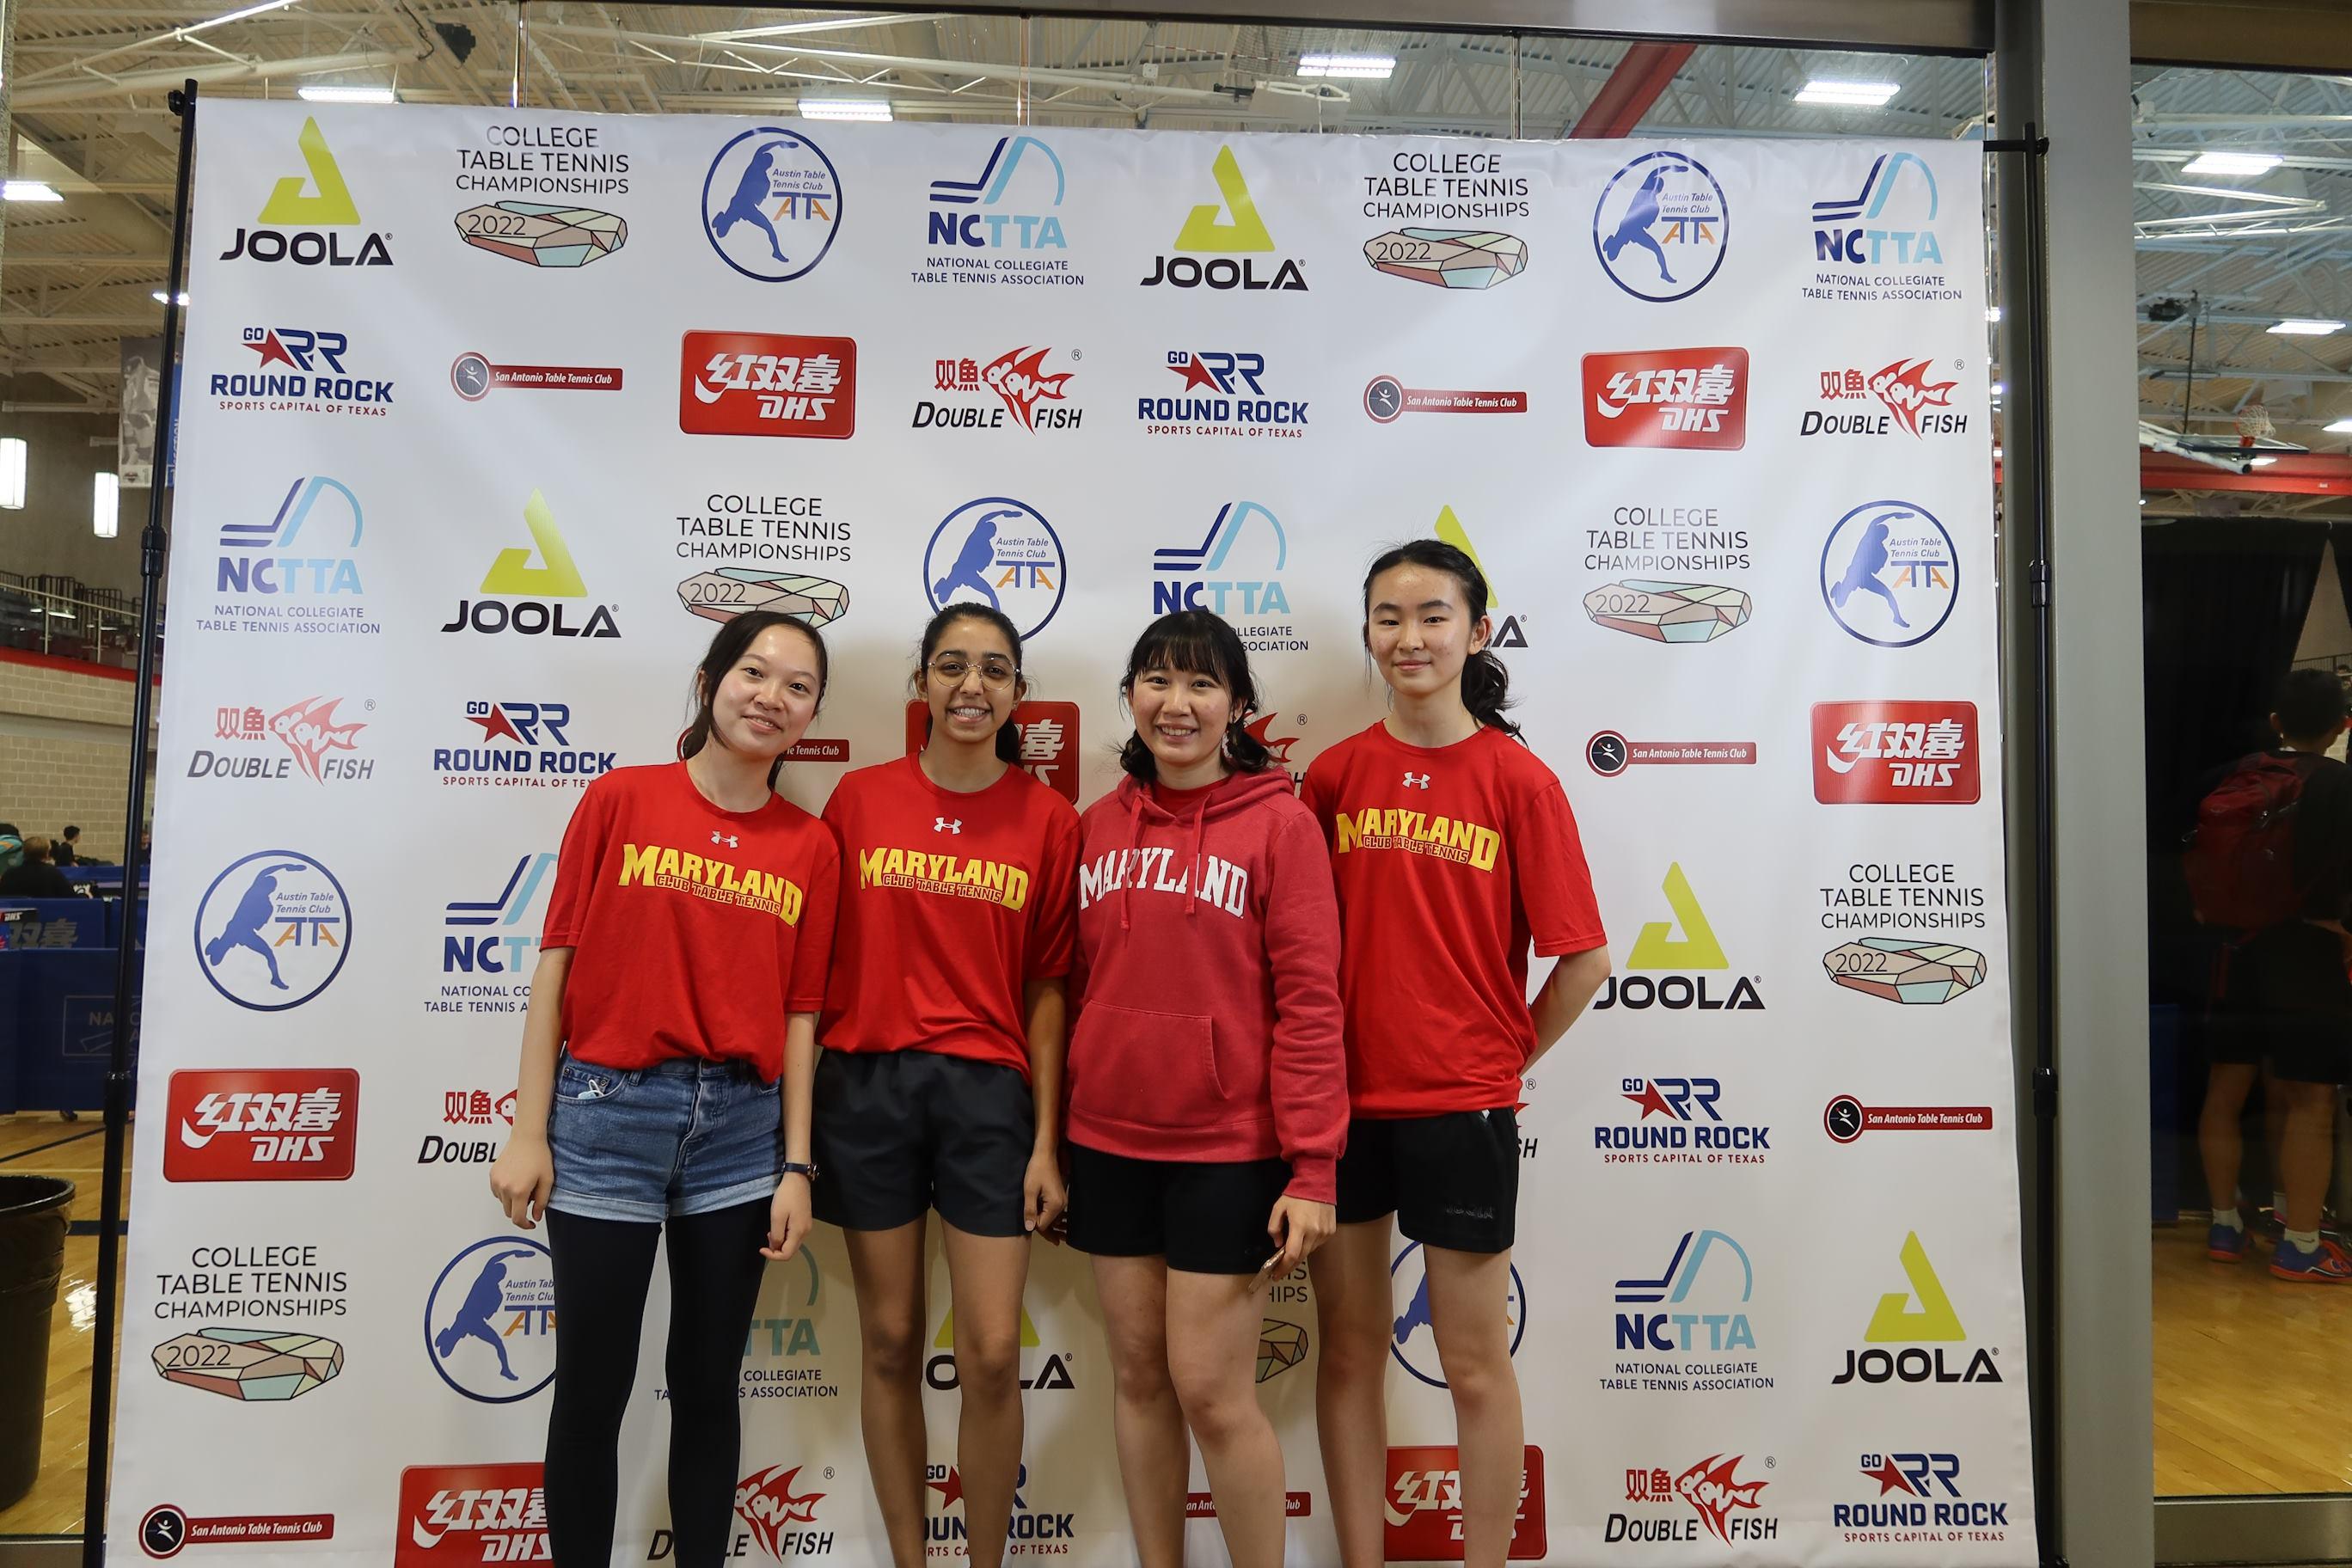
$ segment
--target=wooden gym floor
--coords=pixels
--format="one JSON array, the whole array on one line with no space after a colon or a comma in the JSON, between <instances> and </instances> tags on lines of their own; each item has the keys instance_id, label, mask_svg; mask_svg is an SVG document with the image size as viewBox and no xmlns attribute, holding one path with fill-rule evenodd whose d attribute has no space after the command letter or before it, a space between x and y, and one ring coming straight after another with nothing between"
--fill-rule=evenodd
<instances>
[{"instance_id":1,"label":"wooden gym floor","mask_svg":"<svg viewBox=\"0 0 2352 1568\"><path fill-rule=\"evenodd\" d=\"M2236 1266L2217 1265L2204 1257L2204 1226L2187 1221L2154 1234L2155 1494L2168 1496L2352 1491L2352 1289L2296 1285L2270 1278L2259 1248ZM0 1171L65 1176L79 1187L71 1215L87 1233L68 1237L59 1300L52 1320L42 1475L28 1497L0 1513L0 1536L79 1532L86 1480L89 1363L94 1341L96 1238L104 1137L92 1117L68 1124L50 1114L0 1118Z\"/></svg>"}]
</instances>

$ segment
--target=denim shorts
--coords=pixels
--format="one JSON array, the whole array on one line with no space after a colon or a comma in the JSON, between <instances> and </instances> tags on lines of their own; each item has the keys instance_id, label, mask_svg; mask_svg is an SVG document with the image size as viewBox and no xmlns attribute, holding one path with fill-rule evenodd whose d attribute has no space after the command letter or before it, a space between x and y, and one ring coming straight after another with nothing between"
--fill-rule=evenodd
<instances>
[{"instance_id":1,"label":"denim shorts","mask_svg":"<svg viewBox=\"0 0 2352 1568\"><path fill-rule=\"evenodd\" d=\"M667 1217L707 1213L771 1197L779 1184L781 1100L778 1083L762 1081L747 1064L671 1058L645 1068L622 1070L578 1061L566 1055L559 1065L548 1131L555 1173L549 1207L589 1218L657 1223Z\"/></svg>"}]
</instances>

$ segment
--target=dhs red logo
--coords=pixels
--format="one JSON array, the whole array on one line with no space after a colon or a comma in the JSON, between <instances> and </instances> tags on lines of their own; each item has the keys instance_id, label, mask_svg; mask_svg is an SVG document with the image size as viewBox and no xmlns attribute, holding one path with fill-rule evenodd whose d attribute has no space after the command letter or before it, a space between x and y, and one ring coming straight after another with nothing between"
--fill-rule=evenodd
<instances>
[{"instance_id":1,"label":"dhs red logo","mask_svg":"<svg viewBox=\"0 0 2352 1568\"><path fill-rule=\"evenodd\" d=\"M855 432L856 344L853 339L748 332L690 331L684 334L680 370L679 427L688 434L847 438Z\"/></svg>"},{"instance_id":2,"label":"dhs red logo","mask_svg":"<svg viewBox=\"0 0 2352 1568\"><path fill-rule=\"evenodd\" d=\"M1075 805L1077 796L1080 721L1078 706L1069 701L1020 701L1010 721L1020 739L1019 764L1030 774ZM909 700L905 710L905 754L915 755L922 750L929 737L929 716L927 703Z\"/></svg>"},{"instance_id":3,"label":"dhs red logo","mask_svg":"<svg viewBox=\"0 0 2352 1568\"><path fill-rule=\"evenodd\" d=\"M1822 804L1973 804L1980 797L1980 772L1976 707L1966 701L1896 700L1816 703L1811 711L1814 794Z\"/></svg>"},{"instance_id":4,"label":"dhs red logo","mask_svg":"<svg viewBox=\"0 0 2352 1568\"><path fill-rule=\"evenodd\" d=\"M1389 1447L1384 1515L1386 1559L1409 1562L1465 1561L1458 1448L1451 1446ZM1509 1560L1541 1560L1547 1553L1542 1454L1537 1447L1525 1448L1523 1485L1507 1556Z\"/></svg>"},{"instance_id":5,"label":"dhs red logo","mask_svg":"<svg viewBox=\"0 0 2352 1568\"><path fill-rule=\"evenodd\" d=\"M183 1070L170 1076L168 1097L169 1135L164 1151L164 1178L173 1182L348 1180L354 1168L359 1074L350 1069L290 1069Z\"/></svg>"},{"instance_id":6,"label":"dhs red logo","mask_svg":"<svg viewBox=\"0 0 2352 1568\"><path fill-rule=\"evenodd\" d=\"M1734 347L1585 354L1582 360L1585 437L1589 446L1737 450L1744 447L1749 364L1747 350Z\"/></svg>"},{"instance_id":7,"label":"dhs red logo","mask_svg":"<svg viewBox=\"0 0 2352 1568\"><path fill-rule=\"evenodd\" d=\"M551 1561L540 1462L410 1467L401 1473L394 1568L460 1568L490 1563Z\"/></svg>"}]
</instances>

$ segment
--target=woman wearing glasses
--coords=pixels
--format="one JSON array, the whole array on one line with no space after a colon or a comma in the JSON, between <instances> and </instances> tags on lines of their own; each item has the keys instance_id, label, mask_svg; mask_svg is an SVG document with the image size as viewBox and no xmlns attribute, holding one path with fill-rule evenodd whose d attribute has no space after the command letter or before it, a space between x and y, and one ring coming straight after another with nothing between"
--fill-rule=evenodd
<instances>
[{"instance_id":1,"label":"woman wearing glasses","mask_svg":"<svg viewBox=\"0 0 2352 1568\"><path fill-rule=\"evenodd\" d=\"M921 1401L928 1318L924 1285L926 1214L938 1210L950 1277L955 1373L962 1393L957 1456L972 1568L997 1568L1004 1553L1023 1444L1018 1338L1031 1232L1049 1231L1065 1205L1057 1148L1066 976L1072 963L1078 817L1071 805L1020 770L1013 710L1024 692L1018 630L995 608L957 604L935 616L925 630L913 689L929 708L929 734L919 754L851 773L840 782L823 815L842 846L843 890L814 1093L814 1214L845 1231L860 1318L863 1442L896 1568L925 1563L926 1436Z\"/></svg>"}]
</instances>

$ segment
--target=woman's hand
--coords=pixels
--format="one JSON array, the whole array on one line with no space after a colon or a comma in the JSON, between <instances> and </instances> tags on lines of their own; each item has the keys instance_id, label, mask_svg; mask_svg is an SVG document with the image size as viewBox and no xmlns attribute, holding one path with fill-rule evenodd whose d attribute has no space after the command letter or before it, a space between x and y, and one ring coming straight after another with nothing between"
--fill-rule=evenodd
<instances>
[{"instance_id":1,"label":"woman's hand","mask_svg":"<svg viewBox=\"0 0 2352 1568\"><path fill-rule=\"evenodd\" d=\"M489 1178L490 1189L510 1221L525 1230L533 1229L544 1214L554 1177L551 1148L543 1134L528 1134L519 1126L492 1166Z\"/></svg>"},{"instance_id":2,"label":"woman's hand","mask_svg":"<svg viewBox=\"0 0 2352 1568\"><path fill-rule=\"evenodd\" d=\"M1068 1199L1056 1150L1040 1148L1034 1152L1024 1175L1024 1229L1059 1246L1064 1237L1061 1221Z\"/></svg>"},{"instance_id":3,"label":"woman's hand","mask_svg":"<svg viewBox=\"0 0 2352 1568\"><path fill-rule=\"evenodd\" d=\"M760 1248L762 1257L774 1261L790 1261L802 1247L813 1225L810 1179L803 1173L793 1172L783 1173L772 1203L767 1245Z\"/></svg>"},{"instance_id":4,"label":"woman's hand","mask_svg":"<svg viewBox=\"0 0 2352 1568\"><path fill-rule=\"evenodd\" d=\"M1261 1277L1276 1279L1285 1279L1336 1232L1336 1205L1286 1194L1274 1206L1267 1227L1268 1236L1276 1243L1277 1251L1267 1264Z\"/></svg>"}]
</instances>

